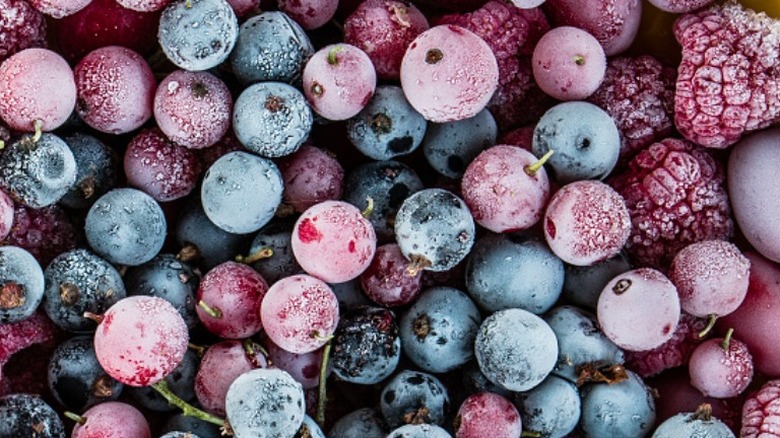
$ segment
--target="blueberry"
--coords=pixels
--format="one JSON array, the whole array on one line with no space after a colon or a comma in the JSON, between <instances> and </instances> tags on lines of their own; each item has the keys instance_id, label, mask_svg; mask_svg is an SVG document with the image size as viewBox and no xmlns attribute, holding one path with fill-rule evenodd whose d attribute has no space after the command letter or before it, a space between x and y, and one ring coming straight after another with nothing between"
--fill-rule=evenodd
<instances>
[{"instance_id":1,"label":"blueberry","mask_svg":"<svg viewBox=\"0 0 780 438\"><path fill-rule=\"evenodd\" d=\"M722 422L718 419L711 416L711 412L707 413L705 409L700 408L701 412L695 412L679 413L669 418L659 425L653 433L652 438L688 438L692 437L705 438L735 438L734 433Z\"/></svg>"},{"instance_id":2,"label":"blueberry","mask_svg":"<svg viewBox=\"0 0 780 438\"><path fill-rule=\"evenodd\" d=\"M335 422L328 435L329 438L384 438L387 434L387 427L379 413L373 408L368 407L355 410L345 415Z\"/></svg>"},{"instance_id":3,"label":"blueberry","mask_svg":"<svg viewBox=\"0 0 780 438\"><path fill-rule=\"evenodd\" d=\"M76 336L62 342L51 355L48 366L48 384L53 396L69 410L75 412L82 412L88 408L103 401L116 400L122 392L124 385L109 376L104 370L99 363L94 350L93 340L91 336Z\"/></svg>"},{"instance_id":4,"label":"blueberry","mask_svg":"<svg viewBox=\"0 0 780 438\"><path fill-rule=\"evenodd\" d=\"M54 409L39 397L31 394L18 393L0 397L0 437L17 438L66 438L64 425Z\"/></svg>"},{"instance_id":5,"label":"blueberry","mask_svg":"<svg viewBox=\"0 0 780 438\"><path fill-rule=\"evenodd\" d=\"M655 421L655 402L651 391L638 376L631 371L627 371L628 378L622 381L608 384L604 383L595 383L587 384L581 388L582 407L580 425L586 437L636 438L648 435Z\"/></svg>"},{"instance_id":6,"label":"blueberry","mask_svg":"<svg viewBox=\"0 0 780 438\"><path fill-rule=\"evenodd\" d=\"M362 210L366 207L367 199L372 198L374 205L373 212L367 217L374 227L378 239L382 242L391 240L394 236L394 222L398 210L406 198L424 188L422 181L414 170L404 164L390 160L374 162L359 165L346 175L343 199Z\"/></svg>"},{"instance_id":7,"label":"blueberry","mask_svg":"<svg viewBox=\"0 0 780 438\"><path fill-rule=\"evenodd\" d=\"M277 220L271 222L258 231L252 241L249 251L249 258L266 250L272 251L270 257L264 257L251 263L252 267L261 274L266 281L271 285L281 278L304 272L296 260L291 248L291 234L294 223L288 220Z\"/></svg>"},{"instance_id":8,"label":"blueberry","mask_svg":"<svg viewBox=\"0 0 780 438\"><path fill-rule=\"evenodd\" d=\"M0 246L0 324L12 323L26 319L33 314L43 299L44 293L44 275L39 263L27 250L14 246Z\"/></svg>"},{"instance_id":9,"label":"blueberry","mask_svg":"<svg viewBox=\"0 0 780 438\"><path fill-rule=\"evenodd\" d=\"M387 438L452 438L452 436L444 429L436 425L426 424L408 424L393 430L387 435Z\"/></svg>"},{"instance_id":10,"label":"blueberry","mask_svg":"<svg viewBox=\"0 0 780 438\"><path fill-rule=\"evenodd\" d=\"M540 384L551 372L558 357L558 346L554 332L543 319L527 311L520 309L506 309L494 313L486 318L480 327L475 343L475 354L481 370L489 380L513 391L526 391Z\"/></svg>"},{"instance_id":11,"label":"blueberry","mask_svg":"<svg viewBox=\"0 0 780 438\"><path fill-rule=\"evenodd\" d=\"M237 138L247 149L261 156L271 158L286 156L298 150L311 132L313 121L313 115L304 95L297 89L287 84L279 82L264 82L249 86L241 92L234 105L233 120L233 128Z\"/></svg>"},{"instance_id":12,"label":"blueberry","mask_svg":"<svg viewBox=\"0 0 780 438\"><path fill-rule=\"evenodd\" d=\"M293 438L326 438L326 437L319 425L309 416L307 414L304 418L303 423L300 428L296 434Z\"/></svg>"},{"instance_id":13,"label":"blueberry","mask_svg":"<svg viewBox=\"0 0 780 438\"><path fill-rule=\"evenodd\" d=\"M281 174L276 164L269 160L246 152L236 151L227 154L218 159L205 174L201 189L201 201L207 217L216 225L226 231L237 234L255 232L271 220L282 199L283 184Z\"/></svg>"},{"instance_id":14,"label":"blueberry","mask_svg":"<svg viewBox=\"0 0 780 438\"><path fill-rule=\"evenodd\" d=\"M101 314L118 301L126 296L126 289L121 275L110 263L98 256L84 249L76 249L61 254L54 259L45 270L45 300L43 304L44 309L55 324L66 330L76 332L87 332L96 330L96 322L84 317L85 312Z\"/></svg>"},{"instance_id":15,"label":"blueberry","mask_svg":"<svg viewBox=\"0 0 780 438\"><path fill-rule=\"evenodd\" d=\"M243 251L247 239L247 235L230 233L215 225L206 215L201 204L200 196L194 196L184 207L174 231L177 243L182 247L193 246L196 252L193 258L187 258L192 263L197 264L208 270L215 266L231 259L237 254Z\"/></svg>"},{"instance_id":16,"label":"blueberry","mask_svg":"<svg viewBox=\"0 0 780 438\"><path fill-rule=\"evenodd\" d=\"M176 414L168 418L162 428L161 433L167 433L177 431L187 433L191 433L193 437L206 438L223 438L219 427L192 416L180 414Z\"/></svg>"},{"instance_id":17,"label":"blueberry","mask_svg":"<svg viewBox=\"0 0 780 438\"><path fill-rule=\"evenodd\" d=\"M541 157L550 150L555 151L547 163L557 181L562 184L585 179L605 179L616 165L620 149L620 139L619 132L612 117L597 106L586 102L574 101L561 103L548 110L538 122L534 130L532 151L537 157Z\"/></svg>"},{"instance_id":18,"label":"blueberry","mask_svg":"<svg viewBox=\"0 0 780 438\"><path fill-rule=\"evenodd\" d=\"M290 83L296 83L300 82L305 63L314 54L314 49L309 38L303 29L285 13L277 11L269 11L250 18L241 25L236 45L230 56L231 69L240 82L246 85L264 81L278 81Z\"/></svg>"},{"instance_id":19,"label":"blueberry","mask_svg":"<svg viewBox=\"0 0 780 438\"><path fill-rule=\"evenodd\" d=\"M361 153L375 160L386 160L411 153L420 146L428 123L407 101L400 87L393 85L380 85L376 89L373 97L360 113L347 121L347 134L349 139Z\"/></svg>"},{"instance_id":20,"label":"blueberry","mask_svg":"<svg viewBox=\"0 0 780 438\"><path fill-rule=\"evenodd\" d=\"M75 181L68 191L60 200L60 204L75 209L88 208L97 199L116 185L117 159L112 149L96 138L90 135L80 133L76 133L62 138L70 148L75 159L77 172Z\"/></svg>"},{"instance_id":21,"label":"blueberry","mask_svg":"<svg viewBox=\"0 0 780 438\"><path fill-rule=\"evenodd\" d=\"M147 194L136 189L128 188L113 189L99 198L87 212L85 227L87 240L96 253L112 263L127 265L139 265L152 259L160 250L164 242L167 228L165 217L159 204Z\"/></svg>"},{"instance_id":22,"label":"blueberry","mask_svg":"<svg viewBox=\"0 0 780 438\"><path fill-rule=\"evenodd\" d=\"M400 332L403 349L408 358L423 370L434 373L443 373L453 370L469 361L473 356L473 344L481 320L481 316L476 306L464 292L454 288L441 286L425 290L414 303L400 318Z\"/></svg>"},{"instance_id":23,"label":"blueberry","mask_svg":"<svg viewBox=\"0 0 780 438\"><path fill-rule=\"evenodd\" d=\"M520 308L536 314L540 314L550 309L558 299L561 293L564 280L564 264L549 248L543 241L518 234L489 234L477 240L468 260L465 279L469 293L480 307L490 312L510 308Z\"/></svg>"},{"instance_id":24,"label":"blueberry","mask_svg":"<svg viewBox=\"0 0 780 438\"><path fill-rule=\"evenodd\" d=\"M433 169L442 175L451 178L458 178L462 176L469 163L481 152L488 147L495 145L498 131L497 125L491 113L486 109L467 119L445 123L429 123L423 142L423 149L426 159Z\"/></svg>"},{"instance_id":25,"label":"blueberry","mask_svg":"<svg viewBox=\"0 0 780 438\"><path fill-rule=\"evenodd\" d=\"M625 361L622 350L606 337L599 328L595 316L588 312L572 306L560 306L551 310L543 319L550 325L558 340L559 351L557 363L553 373L572 382L577 382L581 368L586 366L598 368L621 364Z\"/></svg>"},{"instance_id":26,"label":"blueberry","mask_svg":"<svg viewBox=\"0 0 780 438\"><path fill-rule=\"evenodd\" d=\"M172 2L164 11L160 17L158 37L161 48L171 62L182 69L193 71L201 71L216 67L226 60L236 44L239 30L237 18L230 4L224 0L188 0Z\"/></svg>"},{"instance_id":27,"label":"blueberry","mask_svg":"<svg viewBox=\"0 0 780 438\"><path fill-rule=\"evenodd\" d=\"M0 187L13 197L16 201L33 208L42 208L56 203L65 195L76 180L77 170L75 158L65 142L54 134L44 133L37 141L33 141L31 136L26 136L6 147L0 155Z\"/></svg>"},{"instance_id":28,"label":"blueberry","mask_svg":"<svg viewBox=\"0 0 780 438\"><path fill-rule=\"evenodd\" d=\"M533 432L538 433L547 438L563 438L573 431L580 419L581 402L579 392L574 384L554 375L549 375L541 384L526 392L516 393L515 404L520 412L524 429Z\"/></svg>"},{"instance_id":29,"label":"blueberry","mask_svg":"<svg viewBox=\"0 0 780 438\"><path fill-rule=\"evenodd\" d=\"M428 424L443 425L449 404L449 397L446 387L435 377L426 373L407 370L403 370L385 385L380 396L380 410L387 424L392 428L396 428L406 424L418 424L423 423Z\"/></svg>"},{"instance_id":30,"label":"blueberry","mask_svg":"<svg viewBox=\"0 0 780 438\"><path fill-rule=\"evenodd\" d=\"M597 305L598 299L602 291L608 282L620 274L628 271L632 268L626 255L622 252L617 255L602 262L589 266L578 266L565 264L565 277L562 296L573 304L595 310Z\"/></svg>"}]
</instances>

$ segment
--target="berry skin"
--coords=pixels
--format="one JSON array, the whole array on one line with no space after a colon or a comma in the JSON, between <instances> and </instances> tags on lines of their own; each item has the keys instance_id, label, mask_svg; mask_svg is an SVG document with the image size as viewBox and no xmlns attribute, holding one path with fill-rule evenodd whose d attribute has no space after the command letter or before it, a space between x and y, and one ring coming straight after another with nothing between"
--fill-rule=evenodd
<instances>
[{"instance_id":1,"label":"berry skin","mask_svg":"<svg viewBox=\"0 0 780 438\"><path fill-rule=\"evenodd\" d=\"M8 389L13 389L13 382L3 381L3 366L17 353L37 344L42 344L53 340L57 334L56 327L45 315L43 312L36 312L31 316L16 323L0 324L0 338L4 340L0 345L0 396L5 395Z\"/></svg>"},{"instance_id":2,"label":"berry skin","mask_svg":"<svg viewBox=\"0 0 780 438\"><path fill-rule=\"evenodd\" d=\"M279 163L284 183L283 199L285 203L291 205L296 212L302 212L315 204L329 200L341 200L343 189L344 170L339 162L325 150L313 146L305 145Z\"/></svg>"},{"instance_id":3,"label":"berry skin","mask_svg":"<svg viewBox=\"0 0 780 438\"><path fill-rule=\"evenodd\" d=\"M225 415L225 399L231 383L242 374L256 368L268 366L268 362L262 354L251 355L241 342L236 340L224 340L210 346L206 351L201 360L194 381L194 391L197 399L207 411L223 416Z\"/></svg>"},{"instance_id":4,"label":"berry skin","mask_svg":"<svg viewBox=\"0 0 780 438\"><path fill-rule=\"evenodd\" d=\"M682 60L678 68L675 101L675 124L678 131L690 140L702 146L723 149L736 142L747 132L762 129L780 120L780 100L777 95L777 88L780 83L780 54L775 50L780 41L780 22L767 16L745 8L735 1L722 4L718 4L699 12L685 15L675 22L674 29L675 36L682 46Z\"/></svg>"},{"instance_id":5,"label":"berry skin","mask_svg":"<svg viewBox=\"0 0 780 438\"><path fill-rule=\"evenodd\" d=\"M77 231L70 218L62 208L57 205L36 209L17 204L14 210L13 225L3 244L8 245L18 246L27 250L37 259L42 266L47 266L53 258L61 253L75 248L80 245L83 240L83 234Z\"/></svg>"},{"instance_id":6,"label":"berry skin","mask_svg":"<svg viewBox=\"0 0 780 438\"><path fill-rule=\"evenodd\" d=\"M408 3L396 0L368 0L360 2L357 8L344 20L344 42L355 46L363 50L373 62L377 76L381 79L398 79L400 75L401 62L405 51L409 44L422 32L429 28L428 21L421 11L412 3Z\"/></svg>"},{"instance_id":7,"label":"berry skin","mask_svg":"<svg viewBox=\"0 0 780 438\"><path fill-rule=\"evenodd\" d=\"M541 433L541 436L553 438L562 438L572 432L579 422L581 410L581 401L579 391L574 384L562 378L552 375L546 378L541 384L528 391L517 393L515 397L515 403L521 415L523 428L530 431Z\"/></svg>"},{"instance_id":8,"label":"berry skin","mask_svg":"<svg viewBox=\"0 0 780 438\"><path fill-rule=\"evenodd\" d=\"M602 383L589 383L581 389L582 409L580 425L586 436L593 437L633 438L647 436L655 420L655 401L651 391L639 377L630 371L627 371L628 379L610 384Z\"/></svg>"},{"instance_id":9,"label":"berry skin","mask_svg":"<svg viewBox=\"0 0 780 438\"><path fill-rule=\"evenodd\" d=\"M637 152L654 142L659 141L671 134L673 127L675 82L677 73L673 68L667 67L651 56L647 56L613 58L608 61L604 79L598 89L588 98L589 102L596 104L613 117L620 133L621 141L620 157L622 161L628 160Z\"/></svg>"},{"instance_id":10,"label":"berry skin","mask_svg":"<svg viewBox=\"0 0 780 438\"><path fill-rule=\"evenodd\" d=\"M642 2L638 0L547 0L544 6L545 11L556 26L572 26L580 28L592 34L603 45L606 56L612 56L627 50L634 40L638 32L642 13Z\"/></svg>"},{"instance_id":11,"label":"berry skin","mask_svg":"<svg viewBox=\"0 0 780 438\"><path fill-rule=\"evenodd\" d=\"M434 376L426 373L408 370L403 370L390 380L384 387L380 396L380 411L389 427L394 428L407 424L428 424L443 425L449 404L449 396L446 387Z\"/></svg>"},{"instance_id":12,"label":"berry skin","mask_svg":"<svg viewBox=\"0 0 780 438\"><path fill-rule=\"evenodd\" d=\"M780 247L774 243L780 241L780 230L775 219L780 213L780 203L772 190L761 190L756 188L765 187L777 187L780 175L777 171L780 165L780 128L771 128L748 136L736 144L730 153L727 168L727 185L735 220L740 230L752 247L766 257L776 262L780 262Z\"/></svg>"},{"instance_id":13,"label":"berry skin","mask_svg":"<svg viewBox=\"0 0 780 438\"><path fill-rule=\"evenodd\" d=\"M603 80L606 68L606 56L602 47L594 36L579 28L568 26L562 26L553 29L546 33L539 41L535 47L532 58L533 75L537 84L545 93L554 98L566 101L585 99L596 91Z\"/></svg>"},{"instance_id":14,"label":"berry skin","mask_svg":"<svg viewBox=\"0 0 780 438\"><path fill-rule=\"evenodd\" d=\"M76 424L70 438L104 438L121 436L131 438L152 438L148 422L142 413L130 404L114 401L110 401L101 403L90 408L81 415L86 422Z\"/></svg>"},{"instance_id":15,"label":"berry skin","mask_svg":"<svg viewBox=\"0 0 780 438\"><path fill-rule=\"evenodd\" d=\"M342 417L334 423L328 435L331 438L385 438L387 434L387 427L381 417L375 409L371 407L367 407L358 409L347 414Z\"/></svg>"},{"instance_id":16,"label":"berry skin","mask_svg":"<svg viewBox=\"0 0 780 438\"><path fill-rule=\"evenodd\" d=\"M453 25L440 25L421 33L409 46L402 60L400 80L405 94L411 105L427 120L439 123L465 119L475 115L484 108L497 88L499 75L497 61L490 48L481 38L469 30Z\"/></svg>"},{"instance_id":17,"label":"berry skin","mask_svg":"<svg viewBox=\"0 0 780 438\"><path fill-rule=\"evenodd\" d=\"M543 223L545 237L551 250L565 262L578 266L587 266L610 258L618 254L625 244L632 230L629 214L624 200L615 190L603 183L591 180L583 180L570 183L563 187L554 195L548 204Z\"/></svg>"},{"instance_id":18,"label":"berry skin","mask_svg":"<svg viewBox=\"0 0 780 438\"><path fill-rule=\"evenodd\" d=\"M392 307L401 306L416 300L421 290L422 272L411 276L408 271L410 263L403 255L397 244L390 243L378 247L371 263L360 276L360 284L365 294L373 301L383 306Z\"/></svg>"},{"instance_id":19,"label":"berry skin","mask_svg":"<svg viewBox=\"0 0 780 438\"><path fill-rule=\"evenodd\" d=\"M734 433L730 430L728 426L716 418L711 416L711 407L706 405L704 413L696 412L680 413L666 420L658 426L652 436L652 438L686 438L691 437L714 438L735 438Z\"/></svg>"},{"instance_id":20,"label":"berry skin","mask_svg":"<svg viewBox=\"0 0 780 438\"><path fill-rule=\"evenodd\" d=\"M455 179L462 177L467 166L483 151L497 144L496 140L498 129L495 119L488 109L484 109L472 117L461 120L443 123L429 123L423 141L423 150L426 158L431 167L443 176Z\"/></svg>"},{"instance_id":21,"label":"berry skin","mask_svg":"<svg viewBox=\"0 0 780 438\"><path fill-rule=\"evenodd\" d=\"M21 248L13 246L0 246L0 324L5 324L19 322L31 317L43 299L44 291L44 281L43 272L40 265L29 252Z\"/></svg>"},{"instance_id":22,"label":"berry skin","mask_svg":"<svg viewBox=\"0 0 780 438\"><path fill-rule=\"evenodd\" d=\"M98 198L116 186L117 174L117 159L114 151L98 139L90 135L77 133L62 137L73 154L76 165L76 179L68 191L59 201L61 205L74 209L81 209L88 208Z\"/></svg>"},{"instance_id":23,"label":"berry skin","mask_svg":"<svg viewBox=\"0 0 780 438\"><path fill-rule=\"evenodd\" d=\"M703 340L699 335L707 325L707 320L683 313L671 338L656 348L643 351L626 351L626 366L634 372L643 378L656 375L665 370L687 364L693 351Z\"/></svg>"},{"instance_id":24,"label":"berry skin","mask_svg":"<svg viewBox=\"0 0 780 438\"><path fill-rule=\"evenodd\" d=\"M626 249L630 257L639 265L663 268L667 268L678 251L689 244L700 241L718 239L725 240L733 234L728 195L724 187L724 173L721 166L708 152L684 140L666 139L647 147L631 160L628 169L612 178L610 183L624 198L630 214L632 226Z\"/></svg>"},{"instance_id":25,"label":"berry skin","mask_svg":"<svg viewBox=\"0 0 780 438\"><path fill-rule=\"evenodd\" d=\"M752 380L754 368L752 358L746 345L729 334L726 339L722 338L715 338L705 341L698 345L691 356L688 366L692 386L700 390L705 396L717 398L725 398L736 397L744 391Z\"/></svg>"},{"instance_id":26,"label":"berry skin","mask_svg":"<svg viewBox=\"0 0 780 438\"><path fill-rule=\"evenodd\" d=\"M22 50L33 47L44 47L46 43L46 23L43 15L25 0L1 0L0 5L0 11L4 11L0 16L0 62Z\"/></svg>"},{"instance_id":27,"label":"berry skin","mask_svg":"<svg viewBox=\"0 0 780 438\"><path fill-rule=\"evenodd\" d=\"M0 434L5 437L44 438L66 438L64 426L56 411L37 395L19 393L0 397Z\"/></svg>"},{"instance_id":28,"label":"berry skin","mask_svg":"<svg viewBox=\"0 0 780 438\"><path fill-rule=\"evenodd\" d=\"M469 396L461 405L455 418L456 438L510 437L519 437L522 432L522 421L519 413L509 400L499 395L490 393L482 393Z\"/></svg>"},{"instance_id":29,"label":"berry skin","mask_svg":"<svg viewBox=\"0 0 780 438\"><path fill-rule=\"evenodd\" d=\"M15 209L13 200L2 190L0 190L0 241L6 238L10 232L13 224L13 220Z\"/></svg>"}]
</instances>

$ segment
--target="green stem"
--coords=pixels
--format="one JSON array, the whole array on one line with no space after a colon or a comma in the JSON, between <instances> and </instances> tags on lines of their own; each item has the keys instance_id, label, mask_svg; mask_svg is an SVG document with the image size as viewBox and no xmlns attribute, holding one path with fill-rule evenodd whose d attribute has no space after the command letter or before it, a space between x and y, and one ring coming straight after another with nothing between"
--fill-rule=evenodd
<instances>
[{"instance_id":1,"label":"green stem","mask_svg":"<svg viewBox=\"0 0 780 438\"><path fill-rule=\"evenodd\" d=\"M525 173L530 176L535 176L536 172L546 163L555 151L551 149L542 156L538 161L533 164L529 165L524 168Z\"/></svg>"},{"instance_id":2,"label":"green stem","mask_svg":"<svg viewBox=\"0 0 780 438\"><path fill-rule=\"evenodd\" d=\"M162 380L151 386L172 405L181 409L184 416L190 416L220 426L225 427L226 423L225 420L210 414L202 410L196 408L186 402L172 392L165 381Z\"/></svg>"},{"instance_id":3,"label":"green stem","mask_svg":"<svg viewBox=\"0 0 780 438\"><path fill-rule=\"evenodd\" d=\"M34 134L31 140L33 143L37 143L40 139L42 135L43 120L38 119L34 121Z\"/></svg>"},{"instance_id":4,"label":"green stem","mask_svg":"<svg viewBox=\"0 0 780 438\"><path fill-rule=\"evenodd\" d=\"M721 347L722 347L724 351L728 352L729 347L730 343L734 330L733 328L729 328L722 342L721 343Z\"/></svg>"},{"instance_id":5,"label":"green stem","mask_svg":"<svg viewBox=\"0 0 780 438\"><path fill-rule=\"evenodd\" d=\"M325 413L327 402L327 389L326 385L328 364L331 348L331 342L329 341L324 346L319 379L319 384L318 401L316 415L316 420L320 427L324 429L325 427Z\"/></svg>"},{"instance_id":6,"label":"green stem","mask_svg":"<svg viewBox=\"0 0 780 438\"><path fill-rule=\"evenodd\" d=\"M367 205L366 207L361 213L362 216L367 219L370 217L374 210L374 199L370 196L366 198Z\"/></svg>"},{"instance_id":7,"label":"green stem","mask_svg":"<svg viewBox=\"0 0 780 438\"><path fill-rule=\"evenodd\" d=\"M246 256L240 255L235 256L236 263L237 262L245 264L250 264L273 256L273 249L268 247L264 247L259 250Z\"/></svg>"},{"instance_id":8,"label":"green stem","mask_svg":"<svg viewBox=\"0 0 780 438\"><path fill-rule=\"evenodd\" d=\"M83 426L86 422L86 418L75 413L70 411L65 411L63 414L65 417Z\"/></svg>"},{"instance_id":9,"label":"green stem","mask_svg":"<svg viewBox=\"0 0 780 438\"><path fill-rule=\"evenodd\" d=\"M222 319L222 313L220 309L216 306L212 307L205 302L201 300L197 304L202 310L210 316L217 319Z\"/></svg>"},{"instance_id":10,"label":"green stem","mask_svg":"<svg viewBox=\"0 0 780 438\"><path fill-rule=\"evenodd\" d=\"M718 316L715 314L710 314L708 317L708 321L706 326L703 330L699 332L698 336L700 339L705 337L712 329L715 325Z\"/></svg>"}]
</instances>

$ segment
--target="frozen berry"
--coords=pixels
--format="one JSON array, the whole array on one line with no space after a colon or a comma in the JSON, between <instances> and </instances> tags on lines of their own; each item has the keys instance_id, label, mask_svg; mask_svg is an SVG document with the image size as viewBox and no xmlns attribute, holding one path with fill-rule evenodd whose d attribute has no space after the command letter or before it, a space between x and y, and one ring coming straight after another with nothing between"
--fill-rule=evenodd
<instances>
[{"instance_id":1,"label":"frozen berry","mask_svg":"<svg viewBox=\"0 0 780 438\"><path fill-rule=\"evenodd\" d=\"M46 42L46 23L43 15L24 0L1 0L0 5L0 50L0 62L19 51L32 47L44 47Z\"/></svg>"},{"instance_id":2,"label":"frozen berry","mask_svg":"<svg viewBox=\"0 0 780 438\"><path fill-rule=\"evenodd\" d=\"M41 266L47 266L52 259L61 253L77 247L83 239L83 234L78 232L67 213L57 205L36 209L21 205L17 205L14 211L13 225L9 234L3 244L19 246L30 252L40 262Z\"/></svg>"},{"instance_id":3,"label":"frozen berry","mask_svg":"<svg viewBox=\"0 0 780 438\"><path fill-rule=\"evenodd\" d=\"M751 382L753 375L753 361L747 346L742 342L733 337L730 330L724 338L715 338L705 341L696 347L691 356L688 366L692 385L698 389L706 396L717 398L727 398L734 397L742 393Z\"/></svg>"},{"instance_id":4,"label":"frozen berry","mask_svg":"<svg viewBox=\"0 0 780 438\"><path fill-rule=\"evenodd\" d=\"M629 164L629 168L611 180L611 184L625 199L631 218L631 235L626 245L627 251L634 261L642 265L666 269L677 252L688 244L704 240L727 239L733 232L728 196L724 186L724 173L719 163L706 151L686 141L674 139L665 139L641 151Z\"/></svg>"},{"instance_id":5,"label":"frozen berry","mask_svg":"<svg viewBox=\"0 0 780 438\"><path fill-rule=\"evenodd\" d=\"M778 436L775 427L780 416L780 380L776 380L767 381L760 389L745 400L742 413L742 426L740 432L740 437L745 438L772 438Z\"/></svg>"},{"instance_id":6,"label":"frozen berry","mask_svg":"<svg viewBox=\"0 0 780 438\"><path fill-rule=\"evenodd\" d=\"M627 50L634 40L638 32L642 13L642 2L638 0L547 0L543 7L550 17L551 21L558 26L572 26L580 28L595 36L603 47L606 55L612 56Z\"/></svg>"},{"instance_id":7,"label":"frozen berry","mask_svg":"<svg viewBox=\"0 0 780 438\"><path fill-rule=\"evenodd\" d=\"M562 26L551 30L544 35L535 46L532 61L534 79L540 88L547 94L559 100L581 100L593 94L600 85L604 78L606 67L606 56L602 47L596 38L584 30L569 26Z\"/></svg>"},{"instance_id":8,"label":"frozen berry","mask_svg":"<svg viewBox=\"0 0 780 438\"><path fill-rule=\"evenodd\" d=\"M658 374L665 370L687 364L693 351L704 339L698 335L707 327L707 319L699 318L681 312L681 316L671 338L659 346L652 349L641 351L626 351L625 354L627 367L644 378Z\"/></svg>"},{"instance_id":9,"label":"frozen berry","mask_svg":"<svg viewBox=\"0 0 780 438\"><path fill-rule=\"evenodd\" d=\"M427 120L439 123L463 119L474 116L485 107L498 86L498 66L495 56L490 48L479 36L464 28L453 25L440 25L423 32L409 45L401 64L401 85L408 100Z\"/></svg>"},{"instance_id":10,"label":"frozen berry","mask_svg":"<svg viewBox=\"0 0 780 438\"><path fill-rule=\"evenodd\" d=\"M691 141L706 147L725 148L734 143L747 132L764 128L780 120L780 102L776 91L780 83L780 53L775 49L780 42L780 22L767 16L745 8L736 1L716 5L696 13L685 15L675 22L674 29L675 36L682 46L682 60L678 68L675 101L675 124L678 131Z\"/></svg>"}]
</instances>

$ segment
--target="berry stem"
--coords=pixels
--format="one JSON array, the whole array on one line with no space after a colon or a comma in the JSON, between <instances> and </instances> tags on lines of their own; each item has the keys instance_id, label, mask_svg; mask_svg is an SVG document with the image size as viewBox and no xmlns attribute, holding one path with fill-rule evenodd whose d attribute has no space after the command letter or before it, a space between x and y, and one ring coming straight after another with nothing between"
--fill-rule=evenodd
<instances>
[{"instance_id":1,"label":"berry stem","mask_svg":"<svg viewBox=\"0 0 780 438\"><path fill-rule=\"evenodd\" d=\"M362 216L367 219L370 217L374 210L374 202L373 198L369 196L370 197L366 197L367 206L366 207L361 213Z\"/></svg>"},{"instance_id":2,"label":"berry stem","mask_svg":"<svg viewBox=\"0 0 780 438\"><path fill-rule=\"evenodd\" d=\"M333 47L328 51L327 60L328 64L333 66L337 65L339 61L337 56L339 52L343 51L343 47L339 45L337 45Z\"/></svg>"},{"instance_id":3,"label":"berry stem","mask_svg":"<svg viewBox=\"0 0 780 438\"><path fill-rule=\"evenodd\" d=\"M33 123L34 129L34 134L32 138L31 139L32 143L37 143L40 139L42 135L43 120L38 119Z\"/></svg>"},{"instance_id":4,"label":"berry stem","mask_svg":"<svg viewBox=\"0 0 780 438\"><path fill-rule=\"evenodd\" d=\"M2 140L0 140L0 150L4 149L5 145L5 142Z\"/></svg>"},{"instance_id":5,"label":"berry stem","mask_svg":"<svg viewBox=\"0 0 780 438\"><path fill-rule=\"evenodd\" d=\"M327 370L331 348L331 343L329 340L324 347L320 370L318 394L318 401L316 415L316 420L320 427L324 429L325 427L325 412L327 401L327 388L326 384L327 374Z\"/></svg>"},{"instance_id":6,"label":"berry stem","mask_svg":"<svg viewBox=\"0 0 780 438\"><path fill-rule=\"evenodd\" d=\"M693 414L693 418L698 420L707 421L712 421L712 406L708 403L703 403L698 406L696 410Z\"/></svg>"},{"instance_id":7,"label":"berry stem","mask_svg":"<svg viewBox=\"0 0 780 438\"><path fill-rule=\"evenodd\" d=\"M523 430L520 436L523 438L539 438L542 436L540 432L529 431L527 430Z\"/></svg>"},{"instance_id":8,"label":"berry stem","mask_svg":"<svg viewBox=\"0 0 780 438\"><path fill-rule=\"evenodd\" d=\"M191 416L216 425L225 427L226 423L225 420L210 414L202 410L196 408L183 400L170 390L167 384L164 380L162 380L151 386L172 405L181 409L184 416Z\"/></svg>"},{"instance_id":9,"label":"berry stem","mask_svg":"<svg viewBox=\"0 0 780 438\"><path fill-rule=\"evenodd\" d=\"M85 424L87 420L86 417L81 416L73 412L69 411L65 411L63 414L65 417L81 425Z\"/></svg>"},{"instance_id":10,"label":"berry stem","mask_svg":"<svg viewBox=\"0 0 780 438\"><path fill-rule=\"evenodd\" d=\"M203 357L207 349L207 347L199 345L192 343L188 343L188 347L191 351L192 349L198 357Z\"/></svg>"},{"instance_id":11,"label":"berry stem","mask_svg":"<svg viewBox=\"0 0 780 438\"><path fill-rule=\"evenodd\" d=\"M703 330L699 332L698 336L700 339L705 337L712 329L713 328L718 317L716 314L711 314L708 316L708 320L707 324Z\"/></svg>"},{"instance_id":12,"label":"berry stem","mask_svg":"<svg viewBox=\"0 0 780 438\"><path fill-rule=\"evenodd\" d=\"M222 319L222 312L217 306L212 307L205 302L203 300L198 301L198 306L205 312L210 316L217 319Z\"/></svg>"},{"instance_id":13,"label":"berry stem","mask_svg":"<svg viewBox=\"0 0 780 438\"><path fill-rule=\"evenodd\" d=\"M269 258L273 256L273 249L268 247L263 247L261 249L246 256L238 255L235 258L236 262L247 264L251 264L264 259Z\"/></svg>"},{"instance_id":14,"label":"berry stem","mask_svg":"<svg viewBox=\"0 0 780 438\"><path fill-rule=\"evenodd\" d=\"M247 358L252 364L256 368L262 367L257 359L257 353L258 351L263 355L267 362L270 366L269 353L261 345L256 343L250 339L245 339L242 344Z\"/></svg>"},{"instance_id":15,"label":"berry stem","mask_svg":"<svg viewBox=\"0 0 780 438\"><path fill-rule=\"evenodd\" d=\"M576 65L581 66L585 64L586 60L584 56L578 54L573 57L573 60Z\"/></svg>"},{"instance_id":16,"label":"berry stem","mask_svg":"<svg viewBox=\"0 0 780 438\"><path fill-rule=\"evenodd\" d=\"M535 176L537 172L538 172L554 153L554 150L548 150L538 161L533 164L526 166L523 170L530 176Z\"/></svg>"},{"instance_id":17,"label":"berry stem","mask_svg":"<svg viewBox=\"0 0 780 438\"><path fill-rule=\"evenodd\" d=\"M196 245L188 243L177 253L176 257L177 259L186 263L193 261L200 256L200 252Z\"/></svg>"},{"instance_id":18,"label":"berry stem","mask_svg":"<svg viewBox=\"0 0 780 438\"><path fill-rule=\"evenodd\" d=\"M428 267L432 266L432 262L425 257L421 255L415 254L410 255L410 263L406 270L406 274L411 277L415 277L423 270Z\"/></svg>"},{"instance_id":19,"label":"berry stem","mask_svg":"<svg viewBox=\"0 0 780 438\"><path fill-rule=\"evenodd\" d=\"M733 328L729 328L722 342L721 343L721 347L722 347L724 351L728 352L729 347L730 343L734 330Z\"/></svg>"},{"instance_id":20,"label":"berry stem","mask_svg":"<svg viewBox=\"0 0 780 438\"><path fill-rule=\"evenodd\" d=\"M104 317L103 315L97 314L90 312L83 312L83 317L91 320L99 324L103 321Z\"/></svg>"}]
</instances>

